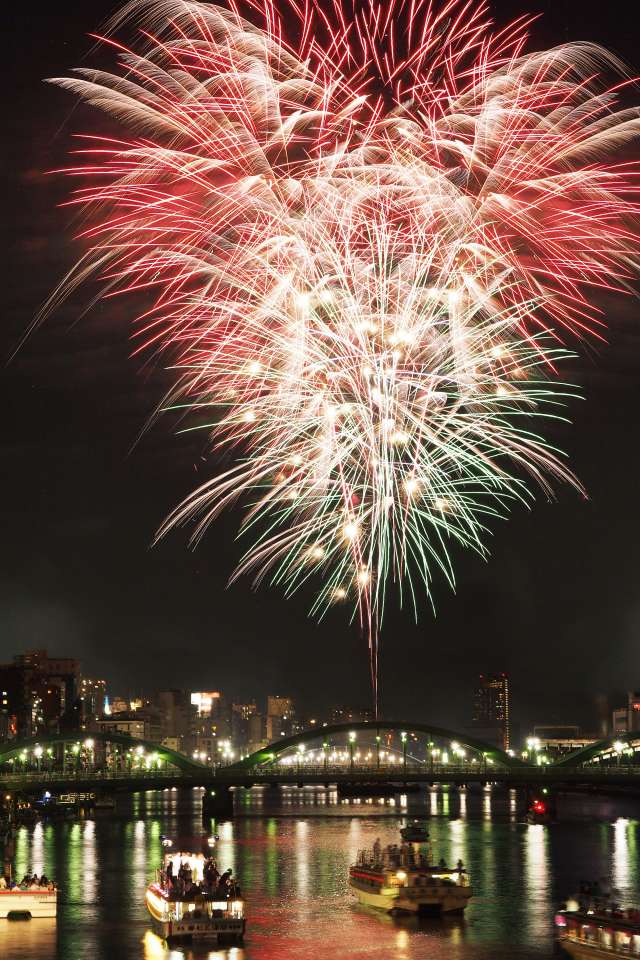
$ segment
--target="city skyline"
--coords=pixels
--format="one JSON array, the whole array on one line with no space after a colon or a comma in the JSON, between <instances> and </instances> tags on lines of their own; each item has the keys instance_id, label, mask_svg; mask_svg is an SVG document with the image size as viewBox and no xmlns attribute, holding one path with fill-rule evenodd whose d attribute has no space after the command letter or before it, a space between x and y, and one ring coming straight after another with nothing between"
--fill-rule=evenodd
<instances>
[{"instance_id":1,"label":"city skyline","mask_svg":"<svg viewBox=\"0 0 640 960\"><path fill-rule=\"evenodd\" d=\"M78 733L99 729L116 730L127 735L164 743L176 750L190 753L197 737L208 738L206 752L212 753L212 737L238 748L238 739L251 741L257 749L293 733L329 725L363 721L375 727L376 719L371 705L353 700L337 702L329 691L324 699L292 696L290 691L272 691L262 695L248 684L240 692L200 682L200 689L169 684L126 687L94 675L83 661L43 649L32 649L0 664L0 744L55 732ZM454 693L460 709L449 729L460 737L470 736L505 751L521 751L532 737L569 749L572 743L590 742L609 736L618 736L640 730L640 690L609 691L581 721L560 711L538 712L531 721L520 713L518 698L513 702L510 677L505 673L484 673L477 675L471 688L459 687ZM441 720L430 714L400 715L400 722L441 725ZM380 722L392 719L392 715L379 714ZM164 738L179 738L166 742Z\"/></svg>"}]
</instances>

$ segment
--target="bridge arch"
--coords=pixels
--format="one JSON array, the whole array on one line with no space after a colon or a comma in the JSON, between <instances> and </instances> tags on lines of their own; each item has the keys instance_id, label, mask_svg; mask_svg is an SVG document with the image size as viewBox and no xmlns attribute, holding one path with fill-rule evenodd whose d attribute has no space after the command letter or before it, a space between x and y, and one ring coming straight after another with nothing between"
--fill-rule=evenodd
<instances>
[{"instance_id":1,"label":"bridge arch","mask_svg":"<svg viewBox=\"0 0 640 960\"><path fill-rule=\"evenodd\" d=\"M365 731L375 736L385 732L414 734L419 733L440 739L458 743L463 747L469 748L486 757L490 762L512 768L524 766L521 760L490 744L476 738L429 723L408 721L377 720L379 721L362 721L317 727L292 736L281 739L229 766L224 769L241 771L272 764L277 761L282 754L294 747L307 744L318 740Z\"/></svg>"},{"instance_id":2,"label":"bridge arch","mask_svg":"<svg viewBox=\"0 0 640 960\"><path fill-rule=\"evenodd\" d=\"M209 771L207 765L169 748L148 740L131 737L126 734L113 731L87 731L80 735L76 733L52 733L37 737L11 741L0 745L0 765L17 758L25 752L30 753L37 747L49 747L61 744L77 744L83 746L89 739L95 743L112 744L135 749L139 747L176 767L184 772L200 773L204 770Z\"/></svg>"},{"instance_id":3,"label":"bridge arch","mask_svg":"<svg viewBox=\"0 0 640 960\"><path fill-rule=\"evenodd\" d=\"M595 742L563 756L555 761L554 766L560 767L581 765L586 763L597 762L600 758L607 759L619 759L625 763L630 762L630 756L640 752L640 731L634 731L627 733L614 735Z\"/></svg>"}]
</instances>

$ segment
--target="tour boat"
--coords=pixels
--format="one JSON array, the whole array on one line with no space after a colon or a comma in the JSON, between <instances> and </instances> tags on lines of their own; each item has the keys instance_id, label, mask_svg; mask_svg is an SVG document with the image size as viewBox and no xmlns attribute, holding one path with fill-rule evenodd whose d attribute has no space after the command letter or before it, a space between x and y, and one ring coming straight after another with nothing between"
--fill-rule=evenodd
<instances>
[{"instance_id":1,"label":"tour boat","mask_svg":"<svg viewBox=\"0 0 640 960\"><path fill-rule=\"evenodd\" d=\"M356 863L350 867L349 885L361 904L383 909L389 912L404 912L428 915L461 914L473 894L468 876L461 862L454 869L448 868L442 859L438 865L431 864L429 851L420 851L420 844L404 842L399 846L394 844L382 849L377 841L372 850L360 850Z\"/></svg>"},{"instance_id":2,"label":"tour boat","mask_svg":"<svg viewBox=\"0 0 640 960\"><path fill-rule=\"evenodd\" d=\"M245 932L244 902L233 889L224 897L214 890L209 891L203 881L204 856L185 852L165 854L162 869L158 871L156 881L150 884L146 892L146 904L152 920L154 932L167 941L199 939L215 940L217 945L227 945L241 942ZM172 886L168 878L167 869L170 862L176 877L181 863L190 863L195 888L188 893L177 885Z\"/></svg>"},{"instance_id":3,"label":"tour boat","mask_svg":"<svg viewBox=\"0 0 640 960\"><path fill-rule=\"evenodd\" d=\"M616 956L633 957L640 957L640 910L621 910L612 908L594 910L565 910L557 914L555 920L560 945L569 955L577 960L604 958L611 958Z\"/></svg>"},{"instance_id":4,"label":"tour boat","mask_svg":"<svg viewBox=\"0 0 640 960\"><path fill-rule=\"evenodd\" d=\"M51 884L51 887L24 889L17 887L10 889L0 889L0 919L56 918L57 912L57 890Z\"/></svg>"},{"instance_id":5,"label":"tour boat","mask_svg":"<svg viewBox=\"0 0 640 960\"><path fill-rule=\"evenodd\" d=\"M414 820L402 828L401 827L400 834L403 840L409 842L426 843L429 838L428 832L424 825L417 820Z\"/></svg>"}]
</instances>

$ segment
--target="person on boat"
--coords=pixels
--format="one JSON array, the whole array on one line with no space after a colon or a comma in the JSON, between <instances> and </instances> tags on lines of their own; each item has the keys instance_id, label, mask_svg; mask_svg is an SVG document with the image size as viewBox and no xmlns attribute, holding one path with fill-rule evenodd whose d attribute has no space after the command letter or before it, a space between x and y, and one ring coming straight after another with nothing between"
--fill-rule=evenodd
<instances>
[{"instance_id":1,"label":"person on boat","mask_svg":"<svg viewBox=\"0 0 640 960\"><path fill-rule=\"evenodd\" d=\"M441 857L438 864L438 868L441 870L445 870L447 869L446 862L443 857Z\"/></svg>"},{"instance_id":2,"label":"person on boat","mask_svg":"<svg viewBox=\"0 0 640 960\"><path fill-rule=\"evenodd\" d=\"M29 886L31 881L29 876L25 874L23 878L20 883L20 887L23 889L27 889Z\"/></svg>"},{"instance_id":3,"label":"person on boat","mask_svg":"<svg viewBox=\"0 0 640 960\"><path fill-rule=\"evenodd\" d=\"M42 873L42 875L39 882L41 887L48 887L49 883L49 881L46 875Z\"/></svg>"},{"instance_id":4,"label":"person on boat","mask_svg":"<svg viewBox=\"0 0 640 960\"><path fill-rule=\"evenodd\" d=\"M373 845L373 862L378 865L381 861L381 847L380 838L378 837L375 841Z\"/></svg>"},{"instance_id":5,"label":"person on boat","mask_svg":"<svg viewBox=\"0 0 640 960\"><path fill-rule=\"evenodd\" d=\"M464 865L462 859L459 859L456 866L457 868L458 873L463 873L464 871Z\"/></svg>"},{"instance_id":6,"label":"person on boat","mask_svg":"<svg viewBox=\"0 0 640 960\"><path fill-rule=\"evenodd\" d=\"M229 894L230 884L233 870L229 869L220 876L218 884L218 895L220 895L226 899Z\"/></svg>"},{"instance_id":7,"label":"person on boat","mask_svg":"<svg viewBox=\"0 0 640 960\"><path fill-rule=\"evenodd\" d=\"M7 881L4 875L0 875L0 890L8 889L7 888L8 886Z\"/></svg>"},{"instance_id":8,"label":"person on boat","mask_svg":"<svg viewBox=\"0 0 640 960\"><path fill-rule=\"evenodd\" d=\"M217 886L220 875L215 861L210 857L206 862L204 867L203 874L206 887L210 890L214 890Z\"/></svg>"},{"instance_id":9,"label":"person on boat","mask_svg":"<svg viewBox=\"0 0 640 960\"><path fill-rule=\"evenodd\" d=\"M173 862L170 858L166 867L165 873L166 885L170 890L173 885L173 879L174 881L173 872Z\"/></svg>"}]
</instances>

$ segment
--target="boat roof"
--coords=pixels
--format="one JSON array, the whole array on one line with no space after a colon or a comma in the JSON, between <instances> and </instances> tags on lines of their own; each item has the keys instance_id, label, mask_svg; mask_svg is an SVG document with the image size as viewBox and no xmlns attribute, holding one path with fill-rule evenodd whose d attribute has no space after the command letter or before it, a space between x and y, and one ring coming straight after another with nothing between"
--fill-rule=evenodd
<instances>
[{"instance_id":1,"label":"boat roof","mask_svg":"<svg viewBox=\"0 0 640 960\"><path fill-rule=\"evenodd\" d=\"M195 851L177 847L173 847L168 849L165 848L164 855L165 859L174 859L178 857L184 860L191 858L194 859L198 859L202 858L207 859L213 857L213 850L204 851L200 850Z\"/></svg>"}]
</instances>

